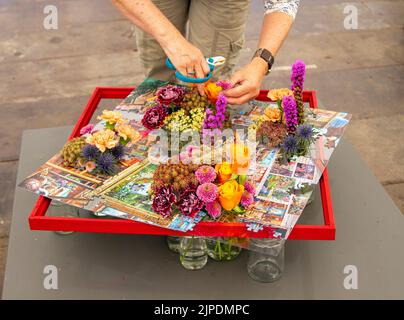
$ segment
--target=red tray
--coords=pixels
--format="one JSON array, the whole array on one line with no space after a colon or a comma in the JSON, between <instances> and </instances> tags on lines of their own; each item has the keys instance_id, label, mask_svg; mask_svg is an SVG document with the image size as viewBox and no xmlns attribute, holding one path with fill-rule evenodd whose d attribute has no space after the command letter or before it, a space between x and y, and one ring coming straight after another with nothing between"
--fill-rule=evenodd
<instances>
[{"instance_id":1,"label":"red tray","mask_svg":"<svg viewBox=\"0 0 404 320\"><path fill-rule=\"evenodd\" d=\"M159 235L184 235L184 233L129 220L110 218L82 218L46 216L46 212L52 199L40 196L33 209L29 217L30 230L63 231L92 232L103 233L144 234ZM309 240L335 240L335 227L331 196L328 178L327 169L325 169L320 180L321 199L322 203L324 222L322 225L296 225L290 235L288 239ZM257 238L268 237L268 231L251 232L247 230L245 224L241 223L200 222L195 226L194 230L186 233L187 235L237 237L246 237ZM101 99L123 99L135 88L121 88L97 87L94 91L73 130L69 139L79 136L80 129L89 123ZM317 108L316 91L303 91L303 101L309 102L311 108ZM268 91L262 90L256 100L266 101L270 101L267 97Z\"/></svg>"}]
</instances>

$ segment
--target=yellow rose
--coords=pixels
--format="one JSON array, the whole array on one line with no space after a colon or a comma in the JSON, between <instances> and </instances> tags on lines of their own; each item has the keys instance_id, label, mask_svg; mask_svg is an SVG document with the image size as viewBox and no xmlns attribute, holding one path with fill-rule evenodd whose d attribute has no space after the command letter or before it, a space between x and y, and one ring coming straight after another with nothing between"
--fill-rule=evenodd
<instances>
[{"instance_id":1,"label":"yellow rose","mask_svg":"<svg viewBox=\"0 0 404 320\"><path fill-rule=\"evenodd\" d=\"M115 111L103 110L102 115L98 117L97 118L97 119L106 121L108 123L112 125L113 125L118 122L121 122L122 115L119 112Z\"/></svg>"},{"instance_id":2,"label":"yellow rose","mask_svg":"<svg viewBox=\"0 0 404 320\"><path fill-rule=\"evenodd\" d=\"M218 174L219 182L222 183L230 179L233 173L231 164L227 162L224 162L220 164L216 164L215 169Z\"/></svg>"},{"instance_id":3,"label":"yellow rose","mask_svg":"<svg viewBox=\"0 0 404 320\"><path fill-rule=\"evenodd\" d=\"M293 95L293 93L290 89L286 88L282 88L280 89L274 89L269 91L267 97L270 99L274 101L281 100L285 96L289 96Z\"/></svg>"},{"instance_id":4,"label":"yellow rose","mask_svg":"<svg viewBox=\"0 0 404 320\"><path fill-rule=\"evenodd\" d=\"M94 133L86 138L86 142L92 145L94 145L102 152L103 152L107 149L111 149L117 145L119 141L117 140L115 136L115 132L109 129L104 130L98 131Z\"/></svg>"},{"instance_id":5,"label":"yellow rose","mask_svg":"<svg viewBox=\"0 0 404 320\"><path fill-rule=\"evenodd\" d=\"M138 139L140 135L131 125L127 124L120 124L116 126L115 129L119 136L123 138L126 142L128 139L133 142L137 140Z\"/></svg>"},{"instance_id":6,"label":"yellow rose","mask_svg":"<svg viewBox=\"0 0 404 320\"><path fill-rule=\"evenodd\" d=\"M225 210L229 211L235 208L240 202L242 195L244 191L244 187L243 185L239 185L236 180L230 180L223 184L218 188L219 200L219 201L221 205Z\"/></svg>"}]
</instances>

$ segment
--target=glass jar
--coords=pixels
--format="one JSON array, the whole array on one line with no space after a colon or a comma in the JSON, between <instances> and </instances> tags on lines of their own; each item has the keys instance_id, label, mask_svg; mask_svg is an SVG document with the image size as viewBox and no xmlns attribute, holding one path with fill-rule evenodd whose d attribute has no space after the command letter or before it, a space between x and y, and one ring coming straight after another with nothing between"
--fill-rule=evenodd
<instances>
[{"instance_id":1,"label":"glass jar","mask_svg":"<svg viewBox=\"0 0 404 320\"><path fill-rule=\"evenodd\" d=\"M46 214L49 216L54 217L71 217L75 218L79 217L79 208L58 201L52 200ZM62 235L69 235L75 232L73 231L53 231L57 234Z\"/></svg>"},{"instance_id":2,"label":"glass jar","mask_svg":"<svg viewBox=\"0 0 404 320\"><path fill-rule=\"evenodd\" d=\"M219 261L229 261L234 259L238 257L242 249L232 244L238 239L236 238L231 238L220 237L216 238L210 238L206 240L208 256L214 260Z\"/></svg>"},{"instance_id":3,"label":"glass jar","mask_svg":"<svg viewBox=\"0 0 404 320\"><path fill-rule=\"evenodd\" d=\"M176 253L179 253L180 249L180 245L181 237L175 236L167 236L166 239L168 248L172 251Z\"/></svg>"},{"instance_id":4,"label":"glass jar","mask_svg":"<svg viewBox=\"0 0 404 320\"><path fill-rule=\"evenodd\" d=\"M182 266L186 269L191 270L197 270L202 269L206 265L208 257L207 252L206 242L204 238L198 237L181 237L180 244L180 262Z\"/></svg>"},{"instance_id":5,"label":"glass jar","mask_svg":"<svg viewBox=\"0 0 404 320\"><path fill-rule=\"evenodd\" d=\"M247 270L250 277L256 281L265 282L275 282L281 277L284 269L284 240L270 239L250 239L250 248L247 264Z\"/></svg>"}]
</instances>

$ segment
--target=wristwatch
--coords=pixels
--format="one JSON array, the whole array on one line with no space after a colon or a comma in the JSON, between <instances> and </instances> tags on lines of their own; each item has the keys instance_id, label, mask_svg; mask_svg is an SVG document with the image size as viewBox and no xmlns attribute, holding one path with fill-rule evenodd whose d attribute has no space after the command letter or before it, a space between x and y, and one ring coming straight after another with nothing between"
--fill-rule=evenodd
<instances>
[{"instance_id":1,"label":"wristwatch","mask_svg":"<svg viewBox=\"0 0 404 320\"><path fill-rule=\"evenodd\" d=\"M274 62L274 57L270 51L264 48L259 48L255 53L253 57L259 57L266 61L268 65L268 70L267 74L269 74L270 71Z\"/></svg>"}]
</instances>

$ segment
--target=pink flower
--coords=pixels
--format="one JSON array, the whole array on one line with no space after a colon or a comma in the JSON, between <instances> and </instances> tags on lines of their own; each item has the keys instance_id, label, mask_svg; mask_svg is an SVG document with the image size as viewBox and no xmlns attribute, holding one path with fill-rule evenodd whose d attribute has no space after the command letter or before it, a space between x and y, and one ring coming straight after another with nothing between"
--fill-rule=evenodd
<instances>
[{"instance_id":1,"label":"pink flower","mask_svg":"<svg viewBox=\"0 0 404 320\"><path fill-rule=\"evenodd\" d=\"M253 195L254 195L256 191L254 185L249 181L247 181L244 183L244 187L245 191L246 191L252 194Z\"/></svg>"},{"instance_id":2,"label":"pink flower","mask_svg":"<svg viewBox=\"0 0 404 320\"><path fill-rule=\"evenodd\" d=\"M242 196L241 199L241 205L245 207L247 207L253 204L254 202L254 198L252 194L246 191L245 191Z\"/></svg>"},{"instance_id":3,"label":"pink flower","mask_svg":"<svg viewBox=\"0 0 404 320\"><path fill-rule=\"evenodd\" d=\"M216 200L218 193L218 189L216 185L212 183L205 183L200 185L199 185L196 192L198 197L205 203L210 203Z\"/></svg>"},{"instance_id":4,"label":"pink flower","mask_svg":"<svg viewBox=\"0 0 404 320\"><path fill-rule=\"evenodd\" d=\"M88 161L87 163L86 161L85 167L87 172L91 173L96 167L96 164L92 161Z\"/></svg>"},{"instance_id":5,"label":"pink flower","mask_svg":"<svg viewBox=\"0 0 404 320\"><path fill-rule=\"evenodd\" d=\"M212 201L214 202L207 203L206 206L206 210L209 215L213 218L215 219L219 217L221 214L221 206L219 202L217 201Z\"/></svg>"},{"instance_id":6,"label":"pink flower","mask_svg":"<svg viewBox=\"0 0 404 320\"><path fill-rule=\"evenodd\" d=\"M181 87L176 86L172 85L169 85L162 87L156 91L156 95L157 99L162 105L167 106L171 104L169 103L179 104L182 100L185 93L183 88Z\"/></svg>"},{"instance_id":7,"label":"pink flower","mask_svg":"<svg viewBox=\"0 0 404 320\"><path fill-rule=\"evenodd\" d=\"M94 125L92 124L87 124L86 126L82 127L80 131L80 135L85 135L83 134L91 133L94 127Z\"/></svg>"},{"instance_id":8,"label":"pink flower","mask_svg":"<svg viewBox=\"0 0 404 320\"><path fill-rule=\"evenodd\" d=\"M203 165L197 169L195 173L196 177L201 184L213 182L216 178L216 172L213 167L207 165Z\"/></svg>"}]
</instances>

